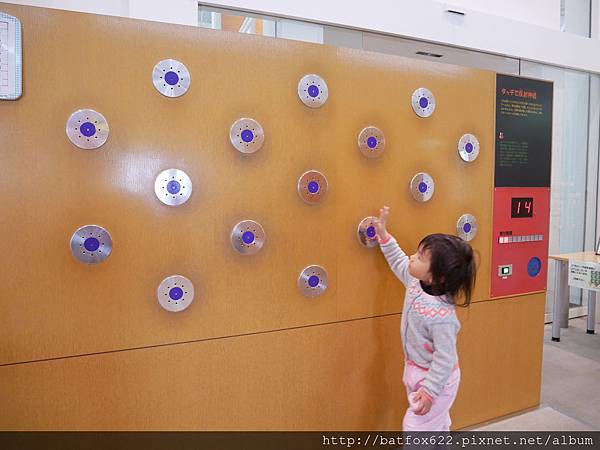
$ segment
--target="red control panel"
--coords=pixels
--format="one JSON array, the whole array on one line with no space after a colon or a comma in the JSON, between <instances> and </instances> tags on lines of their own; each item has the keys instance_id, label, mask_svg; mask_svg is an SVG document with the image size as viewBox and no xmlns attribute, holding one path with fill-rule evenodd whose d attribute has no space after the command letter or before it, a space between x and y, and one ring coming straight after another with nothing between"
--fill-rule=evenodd
<instances>
[{"instance_id":1,"label":"red control panel","mask_svg":"<svg viewBox=\"0 0 600 450\"><path fill-rule=\"evenodd\" d=\"M493 228L491 290L491 297L497 297L522 294L546 289L550 200L550 189L537 187L502 187L494 189L493 212Z\"/></svg>"}]
</instances>

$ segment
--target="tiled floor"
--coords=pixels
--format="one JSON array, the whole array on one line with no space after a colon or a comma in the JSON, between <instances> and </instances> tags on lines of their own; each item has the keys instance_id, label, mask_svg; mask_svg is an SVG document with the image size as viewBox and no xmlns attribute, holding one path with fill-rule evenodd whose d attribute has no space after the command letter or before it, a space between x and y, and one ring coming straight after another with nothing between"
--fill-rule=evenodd
<instances>
[{"instance_id":1,"label":"tiled floor","mask_svg":"<svg viewBox=\"0 0 600 450\"><path fill-rule=\"evenodd\" d=\"M600 322L595 327L597 334L591 335L586 333L586 318L579 318L569 320L569 329L561 329L561 342L551 342L551 324L545 327L541 401L539 409L489 424L483 424L472 429L487 431L577 431L600 430Z\"/></svg>"},{"instance_id":2,"label":"tiled floor","mask_svg":"<svg viewBox=\"0 0 600 450\"><path fill-rule=\"evenodd\" d=\"M475 428L479 431L555 431L559 430L564 431L589 431L594 429L577 420L563 414L550 407L540 407L542 408L488 425Z\"/></svg>"}]
</instances>

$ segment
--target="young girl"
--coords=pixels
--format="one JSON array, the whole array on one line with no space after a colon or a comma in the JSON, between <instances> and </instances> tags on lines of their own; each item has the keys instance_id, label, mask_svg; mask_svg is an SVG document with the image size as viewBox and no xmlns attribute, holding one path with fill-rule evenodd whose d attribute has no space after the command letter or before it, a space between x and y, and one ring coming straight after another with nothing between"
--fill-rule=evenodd
<instances>
[{"instance_id":1,"label":"young girl","mask_svg":"<svg viewBox=\"0 0 600 450\"><path fill-rule=\"evenodd\" d=\"M461 293L465 301L458 306L468 306L475 281L475 263L470 245L458 237L444 234L433 234L426 237L420 242L416 253L409 257L404 253L395 240L385 229L390 208L383 207L375 224L380 247L393 272L406 287L406 292L401 322L401 334L405 356L405 366L403 380L407 390L409 405L403 421L403 431L449 431L451 423L449 411L456 396L460 380L460 373L456 348L456 339L460 326L455 310L455 298Z\"/></svg>"}]
</instances>

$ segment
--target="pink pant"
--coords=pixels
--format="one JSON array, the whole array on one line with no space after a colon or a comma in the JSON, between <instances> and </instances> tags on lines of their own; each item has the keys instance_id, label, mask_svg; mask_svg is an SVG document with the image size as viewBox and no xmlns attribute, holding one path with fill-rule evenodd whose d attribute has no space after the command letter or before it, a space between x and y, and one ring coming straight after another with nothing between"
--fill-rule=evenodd
<instances>
[{"instance_id":1,"label":"pink pant","mask_svg":"<svg viewBox=\"0 0 600 450\"><path fill-rule=\"evenodd\" d=\"M403 421L403 431L449 431L451 423L449 412L450 408L455 400L460 382L460 369L457 367L451 374L445 387L438 397L434 399L430 411L424 415L416 415L413 410L417 405L414 400L414 393L420 388L428 370L411 364L405 364L403 380L407 390L409 405Z\"/></svg>"}]
</instances>

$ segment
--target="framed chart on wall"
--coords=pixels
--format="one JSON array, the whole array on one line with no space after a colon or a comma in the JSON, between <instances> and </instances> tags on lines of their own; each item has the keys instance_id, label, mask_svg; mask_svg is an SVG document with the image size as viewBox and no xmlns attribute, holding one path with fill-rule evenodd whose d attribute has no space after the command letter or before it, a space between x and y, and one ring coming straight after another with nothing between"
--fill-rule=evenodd
<instances>
[{"instance_id":1,"label":"framed chart on wall","mask_svg":"<svg viewBox=\"0 0 600 450\"><path fill-rule=\"evenodd\" d=\"M0 100L16 100L22 95L22 61L21 38L21 23L16 17L6 14L0 11Z\"/></svg>"}]
</instances>

